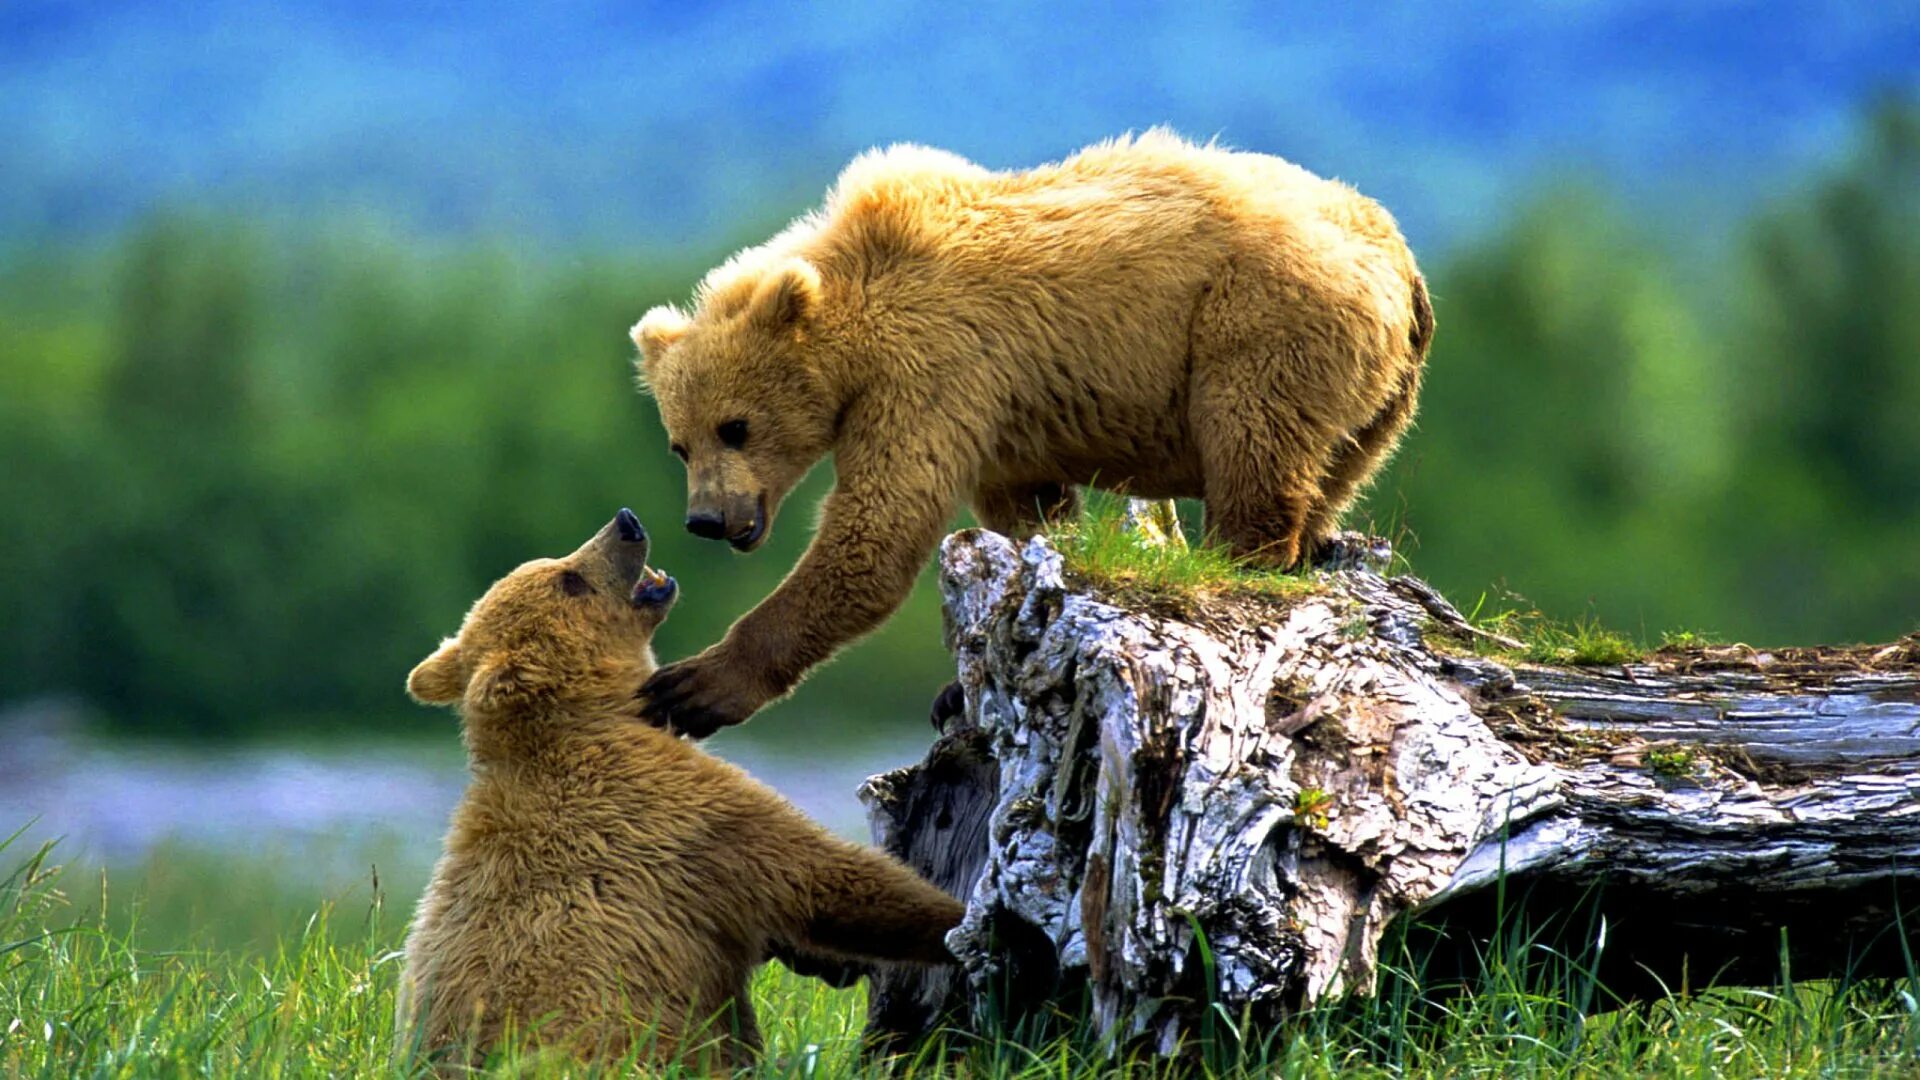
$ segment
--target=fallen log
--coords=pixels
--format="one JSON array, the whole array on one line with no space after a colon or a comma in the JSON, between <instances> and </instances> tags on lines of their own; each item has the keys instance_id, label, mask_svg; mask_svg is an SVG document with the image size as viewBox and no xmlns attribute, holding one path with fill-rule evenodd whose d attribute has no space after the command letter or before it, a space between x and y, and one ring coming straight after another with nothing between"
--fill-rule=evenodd
<instances>
[{"instance_id":1,"label":"fallen log","mask_svg":"<svg viewBox=\"0 0 1920 1080\"><path fill-rule=\"evenodd\" d=\"M1605 668L1500 663L1471 647L1478 632L1424 582L1383 575L1384 551L1347 538L1299 595L1117 600L1076 579L1044 538L1020 544L976 529L952 535L941 549L941 583L964 702L922 764L873 778L862 788L877 842L968 901L967 918L949 940L962 965L954 974L876 973L869 1030L889 1040L912 1039L938 1023L1001 1024L1047 1006L1082 1010L1106 1037L1171 1051L1212 1013L1262 1030L1329 996L1374 989L1384 933L1399 928L1428 988L1462 978L1516 925L1535 954L1576 958L1617 1001L1716 982L1851 976L1909 973L1919 932L1906 910L1920 885L1920 635L1883 648L1757 651L1743 646L1673 649Z\"/></svg>"}]
</instances>

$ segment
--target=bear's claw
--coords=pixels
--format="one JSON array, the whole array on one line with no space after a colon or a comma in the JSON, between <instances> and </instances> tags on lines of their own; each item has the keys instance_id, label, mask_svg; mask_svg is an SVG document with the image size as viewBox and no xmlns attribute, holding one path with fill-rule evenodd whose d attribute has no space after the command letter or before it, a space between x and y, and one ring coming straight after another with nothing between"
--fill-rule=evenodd
<instances>
[{"instance_id":1,"label":"bear's claw","mask_svg":"<svg viewBox=\"0 0 1920 1080\"><path fill-rule=\"evenodd\" d=\"M690 661L660 669L642 686L637 695L643 701L640 716L644 721L694 739L704 739L721 728L742 722L746 716L733 716L723 709L695 703L701 692L701 671Z\"/></svg>"},{"instance_id":2,"label":"bear's claw","mask_svg":"<svg viewBox=\"0 0 1920 1080\"><path fill-rule=\"evenodd\" d=\"M705 739L722 728L737 722L728 719L713 710L701 708L684 708L675 711L668 721L668 726L674 733L696 740Z\"/></svg>"}]
</instances>

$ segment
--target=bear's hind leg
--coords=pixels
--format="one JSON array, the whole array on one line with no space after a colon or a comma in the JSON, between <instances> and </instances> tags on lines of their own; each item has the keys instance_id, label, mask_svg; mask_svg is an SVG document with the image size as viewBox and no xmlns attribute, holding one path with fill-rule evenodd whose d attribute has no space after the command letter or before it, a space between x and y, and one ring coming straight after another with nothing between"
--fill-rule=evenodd
<instances>
[{"instance_id":1,"label":"bear's hind leg","mask_svg":"<svg viewBox=\"0 0 1920 1080\"><path fill-rule=\"evenodd\" d=\"M1370 422L1339 442L1321 483L1321 497L1311 510L1304 532L1304 541L1310 550L1319 548L1339 528L1339 516L1357 492L1392 454L1401 435L1411 422L1415 409L1419 384L1419 373L1416 368L1403 378L1401 386Z\"/></svg>"},{"instance_id":2,"label":"bear's hind leg","mask_svg":"<svg viewBox=\"0 0 1920 1080\"><path fill-rule=\"evenodd\" d=\"M746 978L741 978L734 993L706 1014L689 1016L684 1026L665 1025L641 1032L640 1059L697 1075L717 1075L731 1073L757 1064L763 1046Z\"/></svg>"},{"instance_id":3,"label":"bear's hind leg","mask_svg":"<svg viewBox=\"0 0 1920 1080\"><path fill-rule=\"evenodd\" d=\"M1196 391L1192 427L1203 470L1207 531L1237 556L1258 565L1280 569L1293 568L1303 553L1303 536L1314 507L1322 502L1320 467L1327 440L1296 416L1283 415L1280 407L1247 393L1224 389L1209 393L1202 388Z\"/></svg>"},{"instance_id":4,"label":"bear's hind leg","mask_svg":"<svg viewBox=\"0 0 1920 1080\"><path fill-rule=\"evenodd\" d=\"M724 1058L728 1066L734 1069L749 1067L757 1063L763 1046L763 1042L747 985L743 981L734 997L722 1014L722 1019L729 1024L728 1038L724 1044Z\"/></svg>"}]
</instances>

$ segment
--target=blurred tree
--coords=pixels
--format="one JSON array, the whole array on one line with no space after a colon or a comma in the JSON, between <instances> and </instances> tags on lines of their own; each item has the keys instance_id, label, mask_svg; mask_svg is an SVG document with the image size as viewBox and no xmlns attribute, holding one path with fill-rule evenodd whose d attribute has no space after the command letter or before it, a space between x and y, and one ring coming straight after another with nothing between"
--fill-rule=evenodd
<instances>
[{"instance_id":1,"label":"blurred tree","mask_svg":"<svg viewBox=\"0 0 1920 1080\"><path fill-rule=\"evenodd\" d=\"M104 439L94 450L106 481L95 489L105 503L91 528L70 540L102 574L92 576L79 588L80 624L88 654L101 662L83 664L88 694L116 715L147 723L195 722L218 732L235 730L258 703L245 681L273 671L275 635L263 636L253 612L267 596L283 551L271 541L276 522L259 480L258 443L262 427L254 399L255 358L267 309L259 289L259 257L242 231L162 218L131 238L116 288L116 317L100 389Z\"/></svg>"},{"instance_id":2,"label":"blurred tree","mask_svg":"<svg viewBox=\"0 0 1920 1080\"><path fill-rule=\"evenodd\" d=\"M1717 394L1719 358L1679 294L1665 259L1598 196L1575 187L1524 209L1506 234L1435 272L1439 323L1418 429L1370 502L1393 509L1416 539L1418 569L1468 602L1494 582L1503 582L1552 611L1574 616L1593 603L1605 617L1635 626L1648 615L1663 623L1675 613L1713 610L1711 575L1690 566L1709 539L1696 511L1698 497L1720 481L1731 455L1723 405Z\"/></svg>"},{"instance_id":3,"label":"blurred tree","mask_svg":"<svg viewBox=\"0 0 1920 1080\"><path fill-rule=\"evenodd\" d=\"M1590 193L1566 191L1524 210L1506 233L1434 274L1440 324L1420 428L1372 503L1404 521L1419 539L1419 567L1440 584L1469 598L1488 582L1503 581L1550 611L1571 616L1585 609L1647 637L1681 625L1759 641L1889 637L1914 628L1920 609L1920 362L1920 113L1911 101L1889 101L1869 118L1857 155L1753 223L1718 272L1689 284L1662 245Z\"/></svg>"},{"instance_id":4,"label":"blurred tree","mask_svg":"<svg viewBox=\"0 0 1920 1080\"><path fill-rule=\"evenodd\" d=\"M0 472L0 537L17 556L0 583L0 605L19 614L0 626L0 698L72 688L122 726L210 735L407 715L402 678L488 583L525 558L568 551L623 504L654 526L657 560L679 574L688 596L657 642L667 657L700 649L777 583L808 538L806 504L824 492L824 474L805 485L766 552L747 561L684 535L682 478L650 406L635 392L626 327L650 304L685 295L693 270L637 276L625 265L585 262L542 269L489 249L420 253L372 230L336 230L314 239L256 232L204 218L161 217L126 239L107 274L83 274L73 256L38 255L0 306L9 394L0 399L0 452L28 467ZM801 713L833 718L919 715L946 668L930 594L856 657L852 683L832 675ZM912 673L873 686L872 670Z\"/></svg>"},{"instance_id":5,"label":"blurred tree","mask_svg":"<svg viewBox=\"0 0 1920 1080\"><path fill-rule=\"evenodd\" d=\"M1873 111L1853 159L1753 224L1744 253L1747 289L1731 339L1737 342L1743 377L1734 384L1747 450L1747 469L1729 496L1739 500L1740 543L1750 549L1756 606L1795 610L1806 632L1824 636L1890 634L1920 623L1920 445L1920 105L1892 98Z\"/></svg>"},{"instance_id":6,"label":"blurred tree","mask_svg":"<svg viewBox=\"0 0 1920 1080\"><path fill-rule=\"evenodd\" d=\"M623 504L654 528L657 561L680 577L686 596L656 644L669 659L704 647L779 581L810 536L808 508L831 480L826 468L806 481L763 553L742 559L682 532L683 481L649 403L634 392L626 327L652 303L679 298L719 251L636 270L637 259L536 264L493 246L427 251L367 227L253 229L209 217L160 216L104 254L47 248L0 264L0 592L0 697L77 691L119 724L151 731L214 733L385 723L408 714L401 679L489 582L526 557L566 551ZM1920 112L1895 101L1869 119L1857 154L1753 222L1736 248L1678 262L1659 230L1570 185L1521 210L1501 234L1431 270L1440 326L1419 426L1370 501L1375 523L1416 535L1415 565L1464 603L1499 581L1563 618L1590 611L1646 637L1680 625L1760 642L1890 636L1914 628L1920 593ZM757 731L819 737L872 723L913 724L948 673L934 590L926 585L883 631L826 669Z\"/></svg>"},{"instance_id":7,"label":"blurred tree","mask_svg":"<svg viewBox=\"0 0 1920 1080\"><path fill-rule=\"evenodd\" d=\"M1747 419L1764 431L1764 440L1785 448L1824 484L1838 486L1837 496L1880 518L1911 516L1920 490L1920 310L1913 301L1920 292L1920 110L1891 100L1874 112L1864 144L1851 164L1754 226L1748 246L1754 284L1745 347L1755 361L1745 384Z\"/></svg>"}]
</instances>

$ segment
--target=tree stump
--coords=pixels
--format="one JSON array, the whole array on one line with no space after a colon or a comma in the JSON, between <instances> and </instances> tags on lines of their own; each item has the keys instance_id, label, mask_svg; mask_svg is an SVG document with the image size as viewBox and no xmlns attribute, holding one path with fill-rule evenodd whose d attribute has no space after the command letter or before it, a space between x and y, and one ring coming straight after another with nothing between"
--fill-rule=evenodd
<instances>
[{"instance_id":1,"label":"tree stump","mask_svg":"<svg viewBox=\"0 0 1920 1080\"><path fill-rule=\"evenodd\" d=\"M1714 981L1773 980L1787 962L1795 977L1905 973L1917 932L1898 904L1920 888L1920 636L1880 648L1758 651L1741 646L1672 650L1611 668L1510 666L1475 655L1460 642L1479 632L1417 578L1383 576L1384 551L1345 539L1310 594L1290 599L1215 596L1185 607L1114 603L1073 582L1051 545L972 530L952 535L941 548L941 586L965 704L922 764L872 778L862 790L877 842L968 902L967 918L949 939L961 966L950 973L875 974L870 1029L889 1040L911 1039L937 1023L1001 1024L1051 1002L1086 1009L1104 1037L1172 1052L1209 1010L1261 1029L1332 995L1372 990L1388 925L1425 928L1429 979L1466 971L1505 919L1533 917L1541 944L1582 956L1620 999Z\"/></svg>"}]
</instances>

